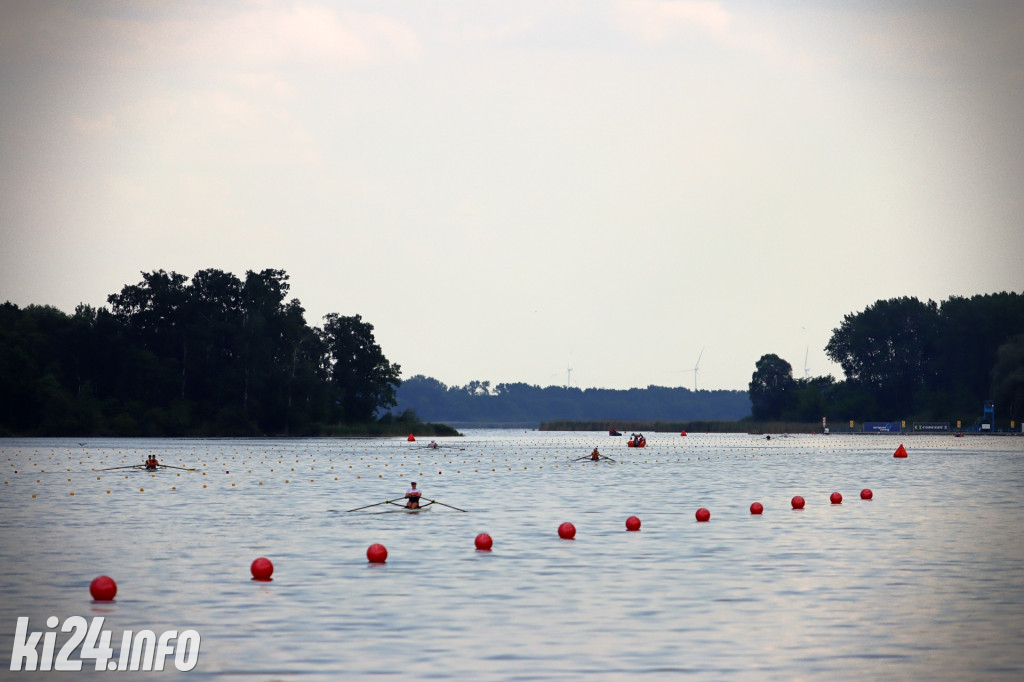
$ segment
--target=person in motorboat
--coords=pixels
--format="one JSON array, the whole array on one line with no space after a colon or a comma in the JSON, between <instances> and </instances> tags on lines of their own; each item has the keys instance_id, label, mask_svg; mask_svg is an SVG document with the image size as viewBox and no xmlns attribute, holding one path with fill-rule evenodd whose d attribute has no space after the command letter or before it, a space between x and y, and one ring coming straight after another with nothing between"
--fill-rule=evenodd
<instances>
[{"instance_id":1,"label":"person in motorboat","mask_svg":"<svg viewBox=\"0 0 1024 682\"><path fill-rule=\"evenodd\" d=\"M405 506L409 509L416 509L420 508L419 501L420 501L421 493L417 488L417 483L412 481L410 490L404 496L407 501Z\"/></svg>"}]
</instances>

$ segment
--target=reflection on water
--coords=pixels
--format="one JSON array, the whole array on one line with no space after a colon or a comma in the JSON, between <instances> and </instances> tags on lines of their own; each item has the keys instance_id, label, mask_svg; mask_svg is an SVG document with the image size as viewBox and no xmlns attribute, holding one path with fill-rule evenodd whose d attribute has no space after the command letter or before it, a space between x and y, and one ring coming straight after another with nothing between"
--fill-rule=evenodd
<instances>
[{"instance_id":1,"label":"reflection on water","mask_svg":"<svg viewBox=\"0 0 1024 682\"><path fill-rule=\"evenodd\" d=\"M199 665L190 673L165 672L163 677L259 679L460 679L491 680L715 678L1020 679L1024 674L1024 550L1018 518L1024 487L1024 438L905 436L909 459L891 457L901 440L891 436L798 436L768 440L746 435L649 435L648 447L640 451L604 434L472 431L434 450L400 439L228 440L0 440L4 484L0 498L0 652L0 675L27 676L8 671L16 618L27 615L38 631L48 616L105 615L117 649L121 631L195 629L203 636ZM347 509L401 497L414 479L427 497L468 510L466 514L435 505L430 514L345 513ZM119 583L116 603L91 603L88 582L106 573ZM139 463L152 451L164 462L200 471L92 470ZM273 559L273 582L250 581L249 565L258 555ZM364 552L375 541L388 546L387 564L370 565ZM596 447L618 462L571 462ZM477 552L472 541L482 531L494 537L493 552ZM559 540L556 530L564 520L577 526L576 540ZM624 530L630 514L643 520L640 533ZM698 507L712 511L709 523L695 522ZM806 509L791 510L791 496L805 497ZM760 517L748 513L754 500L765 505ZM829 504L832 491L843 493L843 504ZM872 488L874 500L860 500L861 488Z\"/></svg>"}]
</instances>

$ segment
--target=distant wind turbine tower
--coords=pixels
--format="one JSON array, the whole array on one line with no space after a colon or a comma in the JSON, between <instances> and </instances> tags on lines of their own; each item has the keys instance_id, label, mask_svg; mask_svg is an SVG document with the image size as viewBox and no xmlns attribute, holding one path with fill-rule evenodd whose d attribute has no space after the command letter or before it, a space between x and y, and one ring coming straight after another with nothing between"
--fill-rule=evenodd
<instances>
[{"instance_id":1,"label":"distant wind turbine tower","mask_svg":"<svg viewBox=\"0 0 1024 682\"><path fill-rule=\"evenodd\" d=\"M703 353L704 347L702 347L698 357L694 369L693 367L694 377L694 391L697 392L697 378L699 370L699 366L701 358Z\"/></svg>"},{"instance_id":2,"label":"distant wind turbine tower","mask_svg":"<svg viewBox=\"0 0 1024 682\"><path fill-rule=\"evenodd\" d=\"M567 365L567 381L566 388L572 387L571 386L571 373L574 369L569 365Z\"/></svg>"},{"instance_id":3,"label":"distant wind turbine tower","mask_svg":"<svg viewBox=\"0 0 1024 682\"><path fill-rule=\"evenodd\" d=\"M804 373L804 377L805 379L809 378L809 370L807 362L808 362L809 346L805 350Z\"/></svg>"}]
</instances>

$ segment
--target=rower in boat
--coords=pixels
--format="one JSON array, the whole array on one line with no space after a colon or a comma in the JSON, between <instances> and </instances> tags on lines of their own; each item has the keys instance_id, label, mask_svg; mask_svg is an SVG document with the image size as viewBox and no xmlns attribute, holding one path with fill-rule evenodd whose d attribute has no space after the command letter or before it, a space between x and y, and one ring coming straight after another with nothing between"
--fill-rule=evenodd
<instances>
[{"instance_id":1,"label":"rower in boat","mask_svg":"<svg viewBox=\"0 0 1024 682\"><path fill-rule=\"evenodd\" d=\"M435 442L437 441L432 440L428 446L428 447L434 449L436 449L440 446Z\"/></svg>"},{"instance_id":2,"label":"rower in boat","mask_svg":"<svg viewBox=\"0 0 1024 682\"><path fill-rule=\"evenodd\" d=\"M144 468L147 470L155 470L159 467L159 463L155 455L151 455L145 461Z\"/></svg>"},{"instance_id":3,"label":"rower in boat","mask_svg":"<svg viewBox=\"0 0 1024 682\"><path fill-rule=\"evenodd\" d=\"M601 457L600 452L599 454L598 448L595 447L590 456L591 461L598 461Z\"/></svg>"},{"instance_id":4,"label":"rower in boat","mask_svg":"<svg viewBox=\"0 0 1024 682\"><path fill-rule=\"evenodd\" d=\"M410 490L404 496L407 501L405 507L408 509L419 509L420 507L419 503L421 495L421 491L417 490L417 482L412 482Z\"/></svg>"}]
</instances>

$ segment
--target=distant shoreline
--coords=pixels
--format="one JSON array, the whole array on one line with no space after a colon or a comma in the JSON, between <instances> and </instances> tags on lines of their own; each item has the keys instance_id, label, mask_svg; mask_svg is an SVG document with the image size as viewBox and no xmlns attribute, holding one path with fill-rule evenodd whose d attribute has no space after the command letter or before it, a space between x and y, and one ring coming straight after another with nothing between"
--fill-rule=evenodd
<instances>
[{"instance_id":1,"label":"distant shoreline","mask_svg":"<svg viewBox=\"0 0 1024 682\"><path fill-rule=\"evenodd\" d=\"M684 432L703 433L745 433L753 435L794 434L823 434L821 423L740 421L684 421L676 422L654 421L583 421L559 420L541 423L538 430L543 431L609 431L613 429L625 433L637 432L660 433ZM851 428L844 426L829 429L829 435L904 435L908 436L929 435L953 435L957 433L968 435L1024 436L1020 431L972 431L965 429L951 429L947 431L915 431L911 428L892 432L869 432L857 427Z\"/></svg>"}]
</instances>

